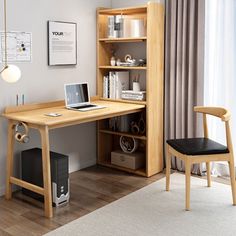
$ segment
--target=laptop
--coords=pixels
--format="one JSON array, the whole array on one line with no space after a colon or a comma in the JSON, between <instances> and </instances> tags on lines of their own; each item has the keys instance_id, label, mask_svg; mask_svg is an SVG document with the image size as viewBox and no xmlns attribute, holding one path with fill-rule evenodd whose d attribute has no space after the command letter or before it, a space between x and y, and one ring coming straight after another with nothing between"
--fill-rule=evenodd
<instances>
[{"instance_id":1,"label":"laptop","mask_svg":"<svg viewBox=\"0 0 236 236\"><path fill-rule=\"evenodd\" d=\"M80 111L87 111L104 108L106 107L102 106L101 106L93 104L90 103L89 89L87 81L83 83L64 84L65 98L65 102L67 110L68 109Z\"/></svg>"}]
</instances>

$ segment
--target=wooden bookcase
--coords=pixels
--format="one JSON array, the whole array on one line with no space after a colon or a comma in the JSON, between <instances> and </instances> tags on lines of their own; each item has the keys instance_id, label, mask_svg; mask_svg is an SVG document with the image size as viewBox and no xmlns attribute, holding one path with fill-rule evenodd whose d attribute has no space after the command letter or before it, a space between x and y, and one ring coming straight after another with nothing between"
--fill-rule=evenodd
<instances>
[{"instance_id":1,"label":"wooden bookcase","mask_svg":"<svg viewBox=\"0 0 236 236\"><path fill-rule=\"evenodd\" d=\"M97 9L97 95L103 100L103 77L111 71L128 70L132 73L141 73L145 81L146 91L146 101L118 100L104 99L107 100L143 104L145 105L144 113L146 117L146 135L134 135L131 133L125 133L112 131L107 128L107 120L99 121L97 126L98 148L97 163L104 166L115 168L140 175L149 177L163 170L163 88L164 84L163 80L164 64L164 6L162 3L150 2L146 5L137 7L114 9ZM115 150L118 146L118 140L121 135L137 138L142 145L142 151L145 152L146 160L146 165L143 169L133 170L116 166L111 164L111 151ZM120 14L133 18L143 18L146 23L146 36L138 38L107 38L107 26L108 16ZM110 59L112 56L112 48L115 47L117 51L124 49L137 53L139 48L143 51L147 61L146 66L138 67L110 66Z\"/></svg>"}]
</instances>

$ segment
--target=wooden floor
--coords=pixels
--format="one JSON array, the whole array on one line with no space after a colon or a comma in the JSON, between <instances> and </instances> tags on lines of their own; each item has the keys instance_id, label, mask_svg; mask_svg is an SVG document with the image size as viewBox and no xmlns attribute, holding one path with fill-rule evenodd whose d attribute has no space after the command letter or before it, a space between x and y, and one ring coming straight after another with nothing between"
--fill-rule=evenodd
<instances>
[{"instance_id":1,"label":"wooden floor","mask_svg":"<svg viewBox=\"0 0 236 236\"><path fill-rule=\"evenodd\" d=\"M60 208L54 208L54 216L52 219L48 219L43 216L42 203L40 203L24 196L19 192L15 193L13 199L10 201L6 201L2 196L0 199L0 236L8 236L10 235L19 236L42 235L74 220L114 201L155 181L164 177L163 173L154 176L150 178L140 177L104 167L94 166L83 170L75 172L70 175L70 184L71 192L70 203Z\"/></svg>"}]
</instances>

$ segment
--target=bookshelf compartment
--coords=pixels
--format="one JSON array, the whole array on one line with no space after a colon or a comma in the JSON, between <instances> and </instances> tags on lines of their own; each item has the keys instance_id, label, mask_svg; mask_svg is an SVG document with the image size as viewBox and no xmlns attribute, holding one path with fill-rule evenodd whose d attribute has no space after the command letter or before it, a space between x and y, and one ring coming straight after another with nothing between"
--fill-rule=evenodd
<instances>
[{"instance_id":1,"label":"bookshelf compartment","mask_svg":"<svg viewBox=\"0 0 236 236\"><path fill-rule=\"evenodd\" d=\"M135 42L111 43L99 42L98 46L101 53L101 57L99 57L99 68L102 69L116 69L125 70L123 69L130 70L146 70L147 68L146 64L144 64L146 62L140 62L139 60L141 59L146 61L147 59L146 46L146 42L141 41L143 42ZM130 55L132 59L135 59L136 61L134 65L111 65L111 57L115 58L117 64L117 60L119 59L121 63L127 62L124 58L128 55ZM139 64L139 63L143 63L143 64Z\"/></svg>"},{"instance_id":2,"label":"bookshelf compartment","mask_svg":"<svg viewBox=\"0 0 236 236\"><path fill-rule=\"evenodd\" d=\"M126 11L109 11L109 9L107 10L99 10L98 13L98 38L101 39L106 39L106 38L110 39L131 38L139 38L146 37L147 33L147 16L146 11L144 12L138 12L136 13L134 12L131 14ZM141 24L137 25L138 21ZM106 14L103 13L106 12ZM108 35L111 34L110 36Z\"/></svg>"},{"instance_id":3,"label":"bookshelf compartment","mask_svg":"<svg viewBox=\"0 0 236 236\"><path fill-rule=\"evenodd\" d=\"M103 142L103 146L99 145L100 150L103 154L102 158L98 158L98 164L108 167L117 169L125 171L131 173L140 174L138 175L146 176L146 165L142 166L142 168L136 169L136 170L121 166L112 164L111 161L111 152L114 151L118 151L122 152L120 145L120 134L124 134L125 133L120 133L111 131L111 132L105 129L104 130L100 129L99 132L99 136L101 140L102 137ZM136 152L145 154L146 156L146 140L140 139L139 140L139 146L137 150L133 153L135 155ZM104 126L104 121L100 121L99 127L100 126ZM109 142L106 141L110 140L109 141Z\"/></svg>"}]
</instances>

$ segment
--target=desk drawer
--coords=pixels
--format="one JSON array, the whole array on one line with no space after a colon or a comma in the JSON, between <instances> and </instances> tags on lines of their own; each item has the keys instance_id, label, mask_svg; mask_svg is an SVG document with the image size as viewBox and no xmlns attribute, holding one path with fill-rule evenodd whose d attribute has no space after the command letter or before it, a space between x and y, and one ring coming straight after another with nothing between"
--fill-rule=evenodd
<instances>
[{"instance_id":1,"label":"desk drawer","mask_svg":"<svg viewBox=\"0 0 236 236\"><path fill-rule=\"evenodd\" d=\"M112 164L123 167L135 170L141 168L145 166L145 154L140 152L137 152L129 154L125 153L121 151L113 151L115 152L111 152L111 164Z\"/></svg>"}]
</instances>

